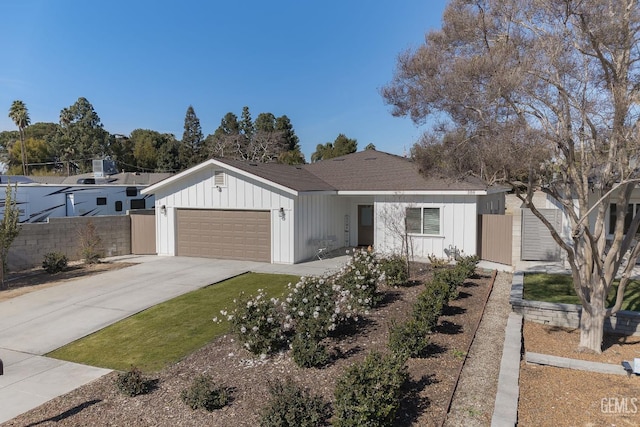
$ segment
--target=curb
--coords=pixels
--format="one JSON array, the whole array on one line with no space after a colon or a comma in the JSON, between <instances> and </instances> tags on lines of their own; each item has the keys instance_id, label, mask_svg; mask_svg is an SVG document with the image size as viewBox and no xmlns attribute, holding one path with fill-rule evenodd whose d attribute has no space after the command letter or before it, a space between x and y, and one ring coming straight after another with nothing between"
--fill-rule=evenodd
<instances>
[{"instance_id":1,"label":"curb","mask_svg":"<svg viewBox=\"0 0 640 427\"><path fill-rule=\"evenodd\" d=\"M519 390L519 375L522 341L522 327L523 319L522 315L511 312L509 315L505 332L505 339L500 368L500 372L498 380L498 385L491 425L492 427L513 426L517 424Z\"/></svg>"}]
</instances>

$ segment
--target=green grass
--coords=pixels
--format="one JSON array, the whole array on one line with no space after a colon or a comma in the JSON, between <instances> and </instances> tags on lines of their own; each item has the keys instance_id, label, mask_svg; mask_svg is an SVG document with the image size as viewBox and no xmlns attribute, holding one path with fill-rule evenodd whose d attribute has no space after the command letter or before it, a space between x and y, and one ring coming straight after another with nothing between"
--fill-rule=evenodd
<instances>
[{"instance_id":1,"label":"green grass","mask_svg":"<svg viewBox=\"0 0 640 427\"><path fill-rule=\"evenodd\" d=\"M226 320L220 323L212 322L214 317L220 317L220 310L233 308L233 299L238 297L242 290L247 294L254 294L259 289L263 289L271 296L281 296L289 282L296 283L298 276L249 273L186 294L155 306L90 335L51 352L47 356L74 362L123 371L135 366L146 372L154 372L178 361L215 338L228 332L230 326Z\"/></svg>"},{"instance_id":2,"label":"green grass","mask_svg":"<svg viewBox=\"0 0 640 427\"><path fill-rule=\"evenodd\" d=\"M533 274L525 274L524 279L524 299L556 303L581 304L574 290L572 278L568 275L556 274L535 273ZM624 299L621 310L640 311L640 281L634 280L627 285ZM610 291L607 302L607 306L612 306L614 301L617 290L617 281Z\"/></svg>"}]
</instances>

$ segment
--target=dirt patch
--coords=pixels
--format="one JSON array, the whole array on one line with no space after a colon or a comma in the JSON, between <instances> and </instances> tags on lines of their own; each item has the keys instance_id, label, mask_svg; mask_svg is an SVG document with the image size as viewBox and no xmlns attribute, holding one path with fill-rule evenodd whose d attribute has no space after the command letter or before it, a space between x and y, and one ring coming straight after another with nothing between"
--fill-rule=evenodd
<instances>
[{"instance_id":1,"label":"dirt patch","mask_svg":"<svg viewBox=\"0 0 640 427\"><path fill-rule=\"evenodd\" d=\"M12 298L34 291L57 285L80 278L102 273L107 271L120 269L135 265L135 263L119 262L103 262L92 264L84 264L80 262L71 262L65 271L52 274L47 273L44 269L38 267L28 270L8 274L4 281L8 288L0 291L0 301L6 300Z\"/></svg>"},{"instance_id":2,"label":"dirt patch","mask_svg":"<svg viewBox=\"0 0 640 427\"><path fill-rule=\"evenodd\" d=\"M389 323L394 319L405 319L409 314L414 301L423 288L419 285L406 288L386 289L382 306L372 312L358 331L331 342L335 359L328 367L321 369L305 369L297 367L288 353L282 353L264 360L257 359L245 351L232 336L224 336L205 346L169 368L149 376L158 380L157 387L151 394L128 398L119 393L113 383L116 373L110 374L70 393L55 399L4 424L8 426L40 425L44 426L109 425L163 426L187 425L192 426L254 426L259 424L260 409L268 398L268 382L288 376L331 402L336 380L350 364L361 360L372 350L386 351ZM452 302L441 318L437 329L431 336L431 353L429 357L409 360L410 381L406 386L405 397L396 422L398 426L435 426L441 424L446 414L453 389L476 326L480 318L491 282L491 275L481 275L467 281L460 291L460 297ZM232 402L225 408L210 413L202 410L192 411L180 399L180 392L189 386L195 375L208 372L218 383L232 388ZM430 273L425 269L419 280L427 280Z\"/></svg>"},{"instance_id":3,"label":"dirt patch","mask_svg":"<svg viewBox=\"0 0 640 427\"><path fill-rule=\"evenodd\" d=\"M520 393L518 417L519 426L557 426L561 425L584 426L640 426L640 377L635 376L631 377L593 373L567 369L534 365L522 361L520 373ZM619 365L622 360L631 360L635 357L640 357L640 337L630 337L611 335L606 335L602 355L578 352L579 330L548 326L530 322L525 322L523 331L525 351Z\"/></svg>"}]
</instances>

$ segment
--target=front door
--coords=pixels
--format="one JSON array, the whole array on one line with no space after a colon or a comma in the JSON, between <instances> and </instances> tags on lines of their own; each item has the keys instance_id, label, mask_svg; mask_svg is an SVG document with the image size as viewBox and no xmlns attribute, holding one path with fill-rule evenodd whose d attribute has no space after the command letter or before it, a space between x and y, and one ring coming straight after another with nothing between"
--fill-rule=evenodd
<instances>
[{"instance_id":1,"label":"front door","mask_svg":"<svg viewBox=\"0 0 640 427\"><path fill-rule=\"evenodd\" d=\"M358 246L372 246L374 242L374 224L373 205L358 205Z\"/></svg>"}]
</instances>

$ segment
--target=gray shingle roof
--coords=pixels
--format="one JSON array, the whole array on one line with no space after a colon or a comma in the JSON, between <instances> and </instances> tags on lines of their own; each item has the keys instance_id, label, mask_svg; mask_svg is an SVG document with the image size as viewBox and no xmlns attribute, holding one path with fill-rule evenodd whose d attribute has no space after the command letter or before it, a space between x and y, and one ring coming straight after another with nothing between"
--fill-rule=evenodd
<instances>
[{"instance_id":1,"label":"gray shingle roof","mask_svg":"<svg viewBox=\"0 0 640 427\"><path fill-rule=\"evenodd\" d=\"M274 163L251 163L222 158L218 158L217 161L255 175L299 192L314 191L333 191L337 189L320 178L306 170L303 165L290 165Z\"/></svg>"},{"instance_id":2,"label":"gray shingle roof","mask_svg":"<svg viewBox=\"0 0 640 427\"><path fill-rule=\"evenodd\" d=\"M471 177L461 180L427 177L421 174L413 161L403 157L375 150L365 150L339 157L310 164L293 166L273 163L250 163L221 158L216 160L297 191L319 191L330 190L353 191L428 191L451 190L487 190L487 185L477 178Z\"/></svg>"}]
</instances>

